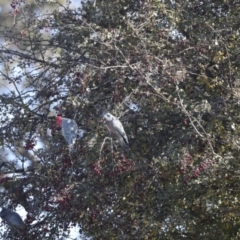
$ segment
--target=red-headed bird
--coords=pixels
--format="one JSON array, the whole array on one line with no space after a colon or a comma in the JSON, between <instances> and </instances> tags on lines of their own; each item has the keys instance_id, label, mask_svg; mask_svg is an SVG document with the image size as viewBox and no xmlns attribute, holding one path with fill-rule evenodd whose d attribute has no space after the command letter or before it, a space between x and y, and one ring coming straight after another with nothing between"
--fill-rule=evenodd
<instances>
[{"instance_id":1,"label":"red-headed bird","mask_svg":"<svg viewBox=\"0 0 240 240\"><path fill-rule=\"evenodd\" d=\"M57 116L56 119L56 125L57 127L61 127L61 130L62 134L67 142L69 146L69 149L72 150L77 138L77 135L79 135L78 130L79 132L77 123L73 120L68 118L65 118L61 116Z\"/></svg>"}]
</instances>

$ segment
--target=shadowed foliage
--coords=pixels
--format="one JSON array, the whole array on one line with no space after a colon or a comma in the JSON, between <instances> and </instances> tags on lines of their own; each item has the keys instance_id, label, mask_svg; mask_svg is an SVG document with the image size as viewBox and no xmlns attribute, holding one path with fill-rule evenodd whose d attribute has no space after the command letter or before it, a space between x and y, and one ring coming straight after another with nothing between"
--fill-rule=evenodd
<instances>
[{"instance_id":1,"label":"shadowed foliage","mask_svg":"<svg viewBox=\"0 0 240 240\"><path fill-rule=\"evenodd\" d=\"M239 88L240 70L239 12L240 4L236 1L163 1L97 0L83 2L80 9L71 9L56 3L56 9L48 13L36 13L28 4L15 16L16 26L1 29L0 36L5 40L0 47L1 81L10 89L0 96L1 120L0 142L3 149L14 151L15 156L11 163L3 150L1 160L1 183L5 190L1 195L2 206L10 201L11 208L21 203L28 213L27 223L29 227L20 237L17 232L14 239L58 239L63 231L66 235L70 224L80 224L85 235L97 239L217 239L239 239L239 149L240 121L239 112L240 92ZM58 114L75 120L79 127L85 131L84 137L77 140L73 150L70 154L67 144L54 124L55 120L51 111L54 106L58 110ZM107 129L101 120L101 115L106 110L120 118L129 140L129 150L124 153L116 141L111 139ZM36 225L29 226L44 211L48 214ZM46 136L47 128L51 129L52 137ZM16 165L17 159L22 163L20 167ZM16 172L18 177L6 174Z\"/></svg>"}]
</instances>

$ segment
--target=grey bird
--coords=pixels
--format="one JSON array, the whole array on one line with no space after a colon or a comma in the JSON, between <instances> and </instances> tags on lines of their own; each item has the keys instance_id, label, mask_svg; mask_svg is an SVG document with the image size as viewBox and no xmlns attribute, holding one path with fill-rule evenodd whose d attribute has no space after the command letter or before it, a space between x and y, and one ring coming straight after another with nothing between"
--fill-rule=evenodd
<instances>
[{"instance_id":1,"label":"grey bird","mask_svg":"<svg viewBox=\"0 0 240 240\"><path fill-rule=\"evenodd\" d=\"M57 116L56 119L56 126L61 127L62 135L63 135L65 139L68 143L70 150L72 150L77 138L77 136L79 133L78 127L77 123L73 120L68 118L60 117L62 116Z\"/></svg>"},{"instance_id":2,"label":"grey bird","mask_svg":"<svg viewBox=\"0 0 240 240\"><path fill-rule=\"evenodd\" d=\"M113 134L117 139L124 150L125 150L129 143L128 140L127 136L122 124L118 118L114 116L110 113L108 112L106 112L102 114L102 116L107 127L111 134Z\"/></svg>"},{"instance_id":3,"label":"grey bird","mask_svg":"<svg viewBox=\"0 0 240 240\"><path fill-rule=\"evenodd\" d=\"M23 221L19 214L4 207L2 207L2 211L0 213L0 217L4 220L5 220L7 224L11 227L13 227L19 229L23 228L25 226Z\"/></svg>"}]
</instances>

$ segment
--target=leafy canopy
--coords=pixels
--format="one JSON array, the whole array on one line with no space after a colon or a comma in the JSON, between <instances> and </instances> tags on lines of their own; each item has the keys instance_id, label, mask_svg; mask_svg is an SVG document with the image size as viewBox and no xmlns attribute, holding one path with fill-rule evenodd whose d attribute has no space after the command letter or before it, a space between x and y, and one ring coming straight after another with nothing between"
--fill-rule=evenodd
<instances>
[{"instance_id":1,"label":"leafy canopy","mask_svg":"<svg viewBox=\"0 0 240 240\"><path fill-rule=\"evenodd\" d=\"M138 1L123 0L113 1L97 0L82 2L81 8L71 8L67 5L54 4L54 10L45 13L43 4L37 11L34 5L29 5L23 1L15 1L19 10L14 13L14 25L10 27L1 26L0 35L3 41L0 47L1 84L10 89L0 96L1 120L0 142L3 150L10 150L15 154L12 163L3 153L1 159L1 183L5 190L1 193L2 205L10 201L12 207L21 204L27 211L29 225L43 211L47 212L46 217L21 235L20 239L57 239L62 232L66 234L70 224L80 224L85 234L95 239L217 239L239 239L239 136L240 132L239 101L239 51L239 17L240 6L237 1ZM66 143L54 125L54 119L50 118L52 108L57 106L59 114L76 121L79 127L85 131L84 137L76 142L74 152L70 154ZM105 109L120 117L130 142L130 151L123 152L116 141L111 141L110 136L100 118ZM46 135L47 128L52 130L52 138ZM19 173L16 178L7 173ZM17 161L21 161L21 166L17 166Z\"/></svg>"}]
</instances>

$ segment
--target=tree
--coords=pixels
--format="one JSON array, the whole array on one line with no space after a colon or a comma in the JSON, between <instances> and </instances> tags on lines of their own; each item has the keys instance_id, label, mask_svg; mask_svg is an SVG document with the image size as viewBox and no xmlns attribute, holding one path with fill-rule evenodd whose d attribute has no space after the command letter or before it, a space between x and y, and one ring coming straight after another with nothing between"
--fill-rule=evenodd
<instances>
[{"instance_id":1,"label":"tree","mask_svg":"<svg viewBox=\"0 0 240 240\"><path fill-rule=\"evenodd\" d=\"M134 1L124 0L112 1L97 0L83 2L81 8L75 9L56 3L56 8L49 14L35 12L27 4L15 17L15 25L11 28L2 28L0 35L5 41L0 51L2 81L15 89L0 96L2 115L1 146L16 152L16 160L22 161L22 166L31 161L29 168L19 168L2 158L2 184L6 190L3 194L3 203L10 199L13 207L17 204L23 205L29 214L29 223L43 211L48 213L45 219L30 228L21 238L29 239L58 238L62 231L66 232L70 223L80 224L86 235L96 239L216 239L239 239L238 201L239 153L239 57L239 4L235 1L176 1ZM54 121L48 112L56 105L60 114L75 121L85 132L84 138L77 140L74 153L69 153L67 145L54 126ZM100 121L100 117L105 109L119 117L129 138L130 150L124 153L116 141L112 142L106 128ZM14 172L22 174L14 181L5 174ZM46 135L46 128L52 129L53 137L49 139ZM36 142L42 142L42 148L35 150ZM43 34L43 30L48 30L49 35Z\"/></svg>"}]
</instances>

